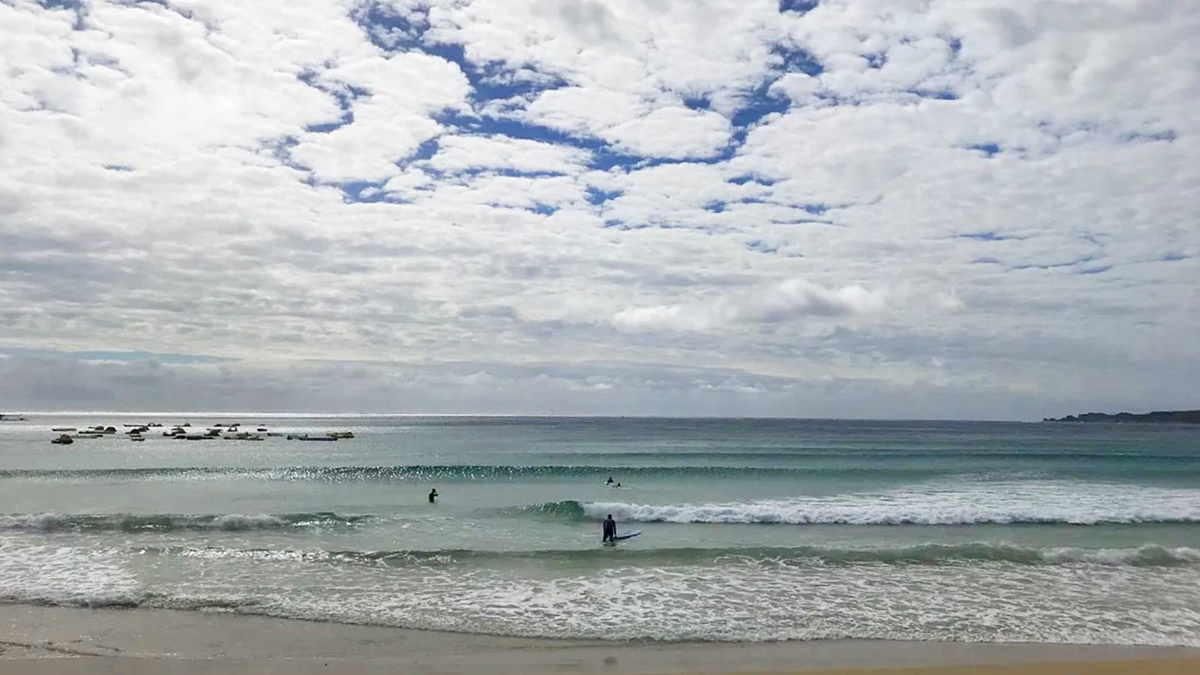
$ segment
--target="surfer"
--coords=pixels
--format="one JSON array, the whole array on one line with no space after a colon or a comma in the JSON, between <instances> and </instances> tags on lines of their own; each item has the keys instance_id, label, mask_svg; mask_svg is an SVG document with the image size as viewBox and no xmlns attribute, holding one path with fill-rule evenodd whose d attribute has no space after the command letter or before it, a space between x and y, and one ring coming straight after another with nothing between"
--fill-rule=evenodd
<instances>
[{"instance_id":1,"label":"surfer","mask_svg":"<svg viewBox=\"0 0 1200 675\"><path fill-rule=\"evenodd\" d=\"M435 503L439 495L436 489L432 489L428 496L428 500L431 504Z\"/></svg>"},{"instance_id":2,"label":"surfer","mask_svg":"<svg viewBox=\"0 0 1200 675\"><path fill-rule=\"evenodd\" d=\"M610 486L614 484L614 480L610 475L607 480L605 484Z\"/></svg>"},{"instance_id":3,"label":"surfer","mask_svg":"<svg viewBox=\"0 0 1200 675\"><path fill-rule=\"evenodd\" d=\"M608 514L603 524L603 530L602 543L615 542L616 532L616 524L612 514Z\"/></svg>"}]
</instances>

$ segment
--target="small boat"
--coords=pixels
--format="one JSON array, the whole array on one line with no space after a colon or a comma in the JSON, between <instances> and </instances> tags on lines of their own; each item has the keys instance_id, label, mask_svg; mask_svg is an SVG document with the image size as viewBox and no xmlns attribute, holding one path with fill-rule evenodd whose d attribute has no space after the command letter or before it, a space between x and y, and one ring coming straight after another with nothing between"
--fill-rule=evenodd
<instances>
[{"instance_id":1,"label":"small boat","mask_svg":"<svg viewBox=\"0 0 1200 675\"><path fill-rule=\"evenodd\" d=\"M91 439L102 438L104 434L92 432L83 432L75 434L74 438L83 439Z\"/></svg>"},{"instance_id":2,"label":"small boat","mask_svg":"<svg viewBox=\"0 0 1200 675\"><path fill-rule=\"evenodd\" d=\"M64 434L58 437L51 440L51 444L62 444L64 445L71 444L75 441L68 435Z\"/></svg>"},{"instance_id":3,"label":"small boat","mask_svg":"<svg viewBox=\"0 0 1200 675\"><path fill-rule=\"evenodd\" d=\"M138 436L132 436L131 435L130 440L134 442L143 442L146 440L144 437Z\"/></svg>"},{"instance_id":4,"label":"small boat","mask_svg":"<svg viewBox=\"0 0 1200 675\"><path fill-rule=\"evenodd\" d=\"M75 432L77 429L73 427L57 427L50 430L57 432Z\"/></svg>"},{"instance_id":5,"label":"small boat","mask_svg":"<svg viewBox=\"0 0 1200 675\"><path fill-rule=\"evenodd\" d=\"M289 440L306 441L317 441L328 442L337 441L338 439L330 435L318 436L314 436L306 434L300 435L290 435L286 438Z\"/></svg>"}]
</instances>

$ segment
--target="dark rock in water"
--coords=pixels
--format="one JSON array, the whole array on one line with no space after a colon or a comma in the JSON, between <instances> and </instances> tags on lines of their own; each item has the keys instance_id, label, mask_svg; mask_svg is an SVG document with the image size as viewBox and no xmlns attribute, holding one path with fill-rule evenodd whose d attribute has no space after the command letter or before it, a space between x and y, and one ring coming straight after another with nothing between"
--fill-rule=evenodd
<instances>
[{"instance_id":1,"label":"dark rock in water","mask_svg":"<svg viewBox=\"0 0 1200 675\"><path fill-rule=\"evenodd\" d=\"M1042 422L1127 423L1159 423L1200 424L1200 410L1192 410L1190 411L1157 411L1141 414L1123 412L1112 414L1090 412L1078 415L1070 415L1060 418L1044 418Z\"/></svg>"}]
</instances>

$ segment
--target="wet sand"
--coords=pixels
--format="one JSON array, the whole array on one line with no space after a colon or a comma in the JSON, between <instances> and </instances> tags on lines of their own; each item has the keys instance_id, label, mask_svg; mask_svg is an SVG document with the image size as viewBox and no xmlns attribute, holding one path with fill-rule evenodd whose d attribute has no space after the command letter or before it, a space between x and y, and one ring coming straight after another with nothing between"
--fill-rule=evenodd
<instances>
[{"instance_id":1,"label":"wet sand","mask_svg":"<svg viewBox=\"0 0 1200 675\"><path fill-rule=\"evenodd\" d=\"M866 640L766 643L672 643L545 640L446 633L209 613L135 609L79 609L0 604L0 675L74 675L168 673L182 675L235 672L255 675L362 674L402 673L450 675L469 673L648 675L652 674L713 673L739 674L815 672L840 675L863 673L909 675L1200 675L1200 648L1083 645L902 642Z\"/></svg>"}]
</instances>

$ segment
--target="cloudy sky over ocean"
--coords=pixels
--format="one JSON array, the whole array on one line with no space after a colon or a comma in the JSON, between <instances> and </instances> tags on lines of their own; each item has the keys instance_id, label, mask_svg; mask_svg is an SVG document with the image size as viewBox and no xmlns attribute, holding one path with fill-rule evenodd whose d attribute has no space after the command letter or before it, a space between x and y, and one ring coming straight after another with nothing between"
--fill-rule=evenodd
<instances>
[{"instance_id":1,"label":"cloudy sky over ocean","mask_svg":"<svg viewBox=\"0 0 1200 675\"><path fill-rule=\"evenodd\" d=\"M1088 411L1200 406L1200 4L1179 1L907 0L393 0L173 0L137 2L0 0L0 410L70 409L784 415L789 416L1027 418Z\"/></svg>"}]
</instances>

